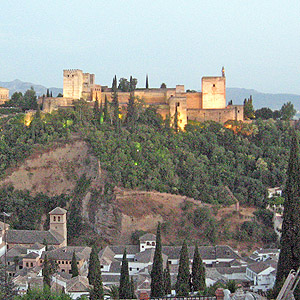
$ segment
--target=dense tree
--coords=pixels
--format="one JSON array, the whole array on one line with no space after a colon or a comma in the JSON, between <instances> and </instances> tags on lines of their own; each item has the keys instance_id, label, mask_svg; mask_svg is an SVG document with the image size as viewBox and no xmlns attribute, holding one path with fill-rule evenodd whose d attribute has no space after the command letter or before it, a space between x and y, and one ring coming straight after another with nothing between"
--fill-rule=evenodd
<instances>
[{"instance_id":1,"label":"dense tree","mask_svg":"<svg viewBox=\"0 0 300 300\"><path fill-rule=\"evenodd\" d=\"M93 286L93 287L90 294L90 299L94 300L103 299L104 297L103 283L102 282L101 267L97 251L95 246L93 246L92 249L90 256L89 263L88 276L89 284Z\"/></svg>"},{"instance_id":2,"label":"dense tree","mask_svg":"<svg viewBox=\"0 0 300 300\"><path fill-rule=\"evenodd\" d=\"M62 93L58 93L57 97L59 98L64 96L63 95Z\"/></svg>"},{"instance_id":3,"label":"dense tree","mask_svg":"<svg viewBox=\"0 0 300 300\"><path fill-rule=\"evenodd\" d=\"M185 240L181 249L180 256L178 272L177 279L175 286L176 295L179 296L188 296L188 295L190 291L190 281L189 260L188 253L187 244Z\"/></svg>"},{"instance_id":4,"label":"dense tree","mask_svg":"<svg viewBox=\"0 0 300 300\"><path fill-rule=\"evenodd\" d=\"M166 264L166 268L164 270L164 291L165 295L167 295L171 294L171 279L169 266L169 262L167 260Z\"/></svg>"},{"instance_id":5,"label":"dense tree","mask_svg":"<svg viewBox=\"0 0 300 300\"><path fill-rule=\"evenodd\" d=\"M273 112L270 108L264 107L255 111L255 115L256 119L260 118L264 120L265 120L273 118Z\"/></svg>"},{"instance_id":6,"label":"dense tree","mask_svg":"<svg viewBox=\"0 0 300 300\"><path fill-rule=\"evenodd\" d=\"M48 288L47 288L43 290L29 289L28 289L26 294L24 295L15 297L14 300L50 300L48 299L55 300L72 300L71 296L66 294L62 292L52 291Z\"/></svg>"},{"instance_id":7,"label":"dense tree","mask_svg":"<svg viewBox=\"0 0 300 300\"><path fill-rule=\"evenodd\" d=\"M281 242L281 249L279 257L276 280L275 287L278 291L284 280L288 275L291 269L297 270L300 265L300 238L299 234L300 230L300 220L299 216L296 212L300 211L300 168L299 145L297 136L294 131L293 135L287 172L287 178L285 192L285 197L283 218Z\"/></svg>"},{"instance_id":8,"label":"dense tree","mask_svg":"<svg viewBox=\"0 0 300 300\"><path fill-rule=\"evenodd\" d=\"M127 255L126 248L124 250L122 261L120 276L119 294L119 298L122 299L130 299L132 295L131 296L132 291L131 290L129 274L128 265Z\"/></svg>"},{"instance_id":9,"label":"dense tree","mask_svg":"<svg viewBox=\"0 0 300 300\"><path fill-rule=\"evenodd\" d=\"M162 224L158 223L156 239L156 244L151 273L151 298L161 297L164 295L163 276L163 262L162 255L161 234L161 225Z\"/></svg>"},{"instance_id":10,"label":"dense tree","mask_svg":"<svg viewBox=\"0 0 300 300\"><path fill-rule=\"evenodd\" d=\"M165 83L162 83L160 87L162 89L166 89L167 87Z\"/></svg>"},{"instance_id":11,"label":"dense tree","mask_svg":"<svg viewBox=\"0 0 300 300\"><path fill-rule=\"evenodd\" d=\"M280 110L281 119L284 120L290 120L295 116L296 112L296 111L293 104L290 102L284 103Z\"/></svg>"},{"instance_id":12,"label":"dense tree","mask_svg":"<svg viewBox=\"0 0 300 300\"><path fill-rule=\"evenodd\" d=\"M254 119L255 117L253 105L252 96L250 96L250 98L244 100L244 118L247 119Z\"/></svg>"},{"instance_id":13,"label":"dense tree","mask_svg":"<svg viewBox=\"0 0 300 300\"><path fill-rule=\"evenodd\" d=\"M10 276L7 275L5 270L5 266L0 262L0 299L7 300L12 300L16 294L16 292L14 284L13 284L11 279Z\"/></svg>"},{"instance_id":14,"label":"dense tree","mask_svg":"<svg viewBox=\"0 0 300 300\"><path fill-rule=\"evenodd\" d=\"M72 278L78 276L79 274L78 266L77 263L75 251L73 253L71 264L71 268Z\"/></svg>"},{"instance_id":15,"label":"dense tree","mask_svg":"<svg viewBox=\"0 0 300 300\"><path fill-rule=\"evenodd\" d=\"M51 265L49 260L48 259L47 254L45 254L43 266L42 273L43 277L43 281L44 287L51 287L51 276L52 274L51 269Z\"/></svg>"},{"instance_id":16,"label":"dense tree","mask_svg":"<svg viewBox=\"0 0 300 300\"><path fill-rule=\"evenodd\" d=\"M194 252L194 254L192 266L192 283L193 291L197 291L204 290L206 286L205 281L205 268L203 264L202 260L199 253L198 247L197 243Z\"/></svg>"},{"instance_id":17,"label":"dense tree","mask_svg":"<svg viewBox=\"0 0 300 300\"><path fill-rule=\"evenodd\" d=\"M32 86L31 89L26 91L23 98L24 100L24 106L21 108L24 110L35 109L33 110L37 109L37 98L36 93L33 88Z\"/></svg>"}]
</instances>

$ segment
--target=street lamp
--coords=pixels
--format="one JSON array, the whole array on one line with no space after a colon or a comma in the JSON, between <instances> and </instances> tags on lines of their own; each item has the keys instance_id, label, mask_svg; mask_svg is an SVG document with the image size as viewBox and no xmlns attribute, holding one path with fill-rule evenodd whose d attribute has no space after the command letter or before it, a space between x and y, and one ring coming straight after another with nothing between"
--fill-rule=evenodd
<instances>
[{"instance_id":1,"label":"street lamp","mask_svg":"<svg viewBox=\"0 0 300 300\"><path fill-rule=\"evenodd\" d=\"M7 229L6 222L6 218L10 217L11 215L11 213L2 212L1 215L4 216L4 238L5 248L4 259L5 263L4 267L5 273L5 294L7 291L6 292L7 287L7 242L6 227Z\"/></svg>"}]
</instances>

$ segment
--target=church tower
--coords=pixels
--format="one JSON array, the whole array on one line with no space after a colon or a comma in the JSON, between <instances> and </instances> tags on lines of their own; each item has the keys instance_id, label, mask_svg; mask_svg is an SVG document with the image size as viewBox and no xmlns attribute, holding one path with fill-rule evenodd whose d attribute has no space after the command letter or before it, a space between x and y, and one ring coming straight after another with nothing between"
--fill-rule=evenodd
<instances>
[{"instance_id":1,"label":"church tower","mask_svg":"<svg viewBox=\"0 0 300 300\"><path fill-rule=\"evenodd\" d=\"M54 234L59 234L64 240L61 246L67 246L67 220L66 216L67 212L66 210L59 207L57 207L50 212L49 211L50 219L50 232L52 232Z\"/></svg>"}]
</instances>

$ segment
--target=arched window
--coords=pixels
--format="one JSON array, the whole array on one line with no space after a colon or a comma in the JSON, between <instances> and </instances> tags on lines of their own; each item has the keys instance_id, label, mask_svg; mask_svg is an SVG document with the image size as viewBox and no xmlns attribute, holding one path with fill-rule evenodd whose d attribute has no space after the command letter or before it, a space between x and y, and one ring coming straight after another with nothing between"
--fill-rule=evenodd
<instances>
[{"instance_id":1,"label":"arched window","mask_svg":"<svg viewBox=\"0 0 300 300\"><path fill-rule=\"evenodd\" d=\"M56 221L56 217L54 215L53 220L54 221Z\"/></svg>"}]
</instances>

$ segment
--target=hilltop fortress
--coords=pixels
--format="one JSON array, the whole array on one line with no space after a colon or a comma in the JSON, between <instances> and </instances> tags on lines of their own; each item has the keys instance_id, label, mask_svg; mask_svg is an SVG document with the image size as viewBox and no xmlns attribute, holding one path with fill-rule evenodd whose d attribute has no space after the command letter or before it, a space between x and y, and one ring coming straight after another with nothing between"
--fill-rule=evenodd
<instances>
[{"instance_id":1,"label":"hilltop fortress","mask_svg":"<svg viewBox=\"0 0 300 300\"><path fill-rule=\"evenodd\" d=\"M134 96L143 100L146 105L152 105L156 107L158 112L164 117L168 116L173 117L177 107L179 125L182 129L186 125L188 120L203 121L211 120L223 123L229 120L243 121L243 105L226 105L226 80L224 68L223 67L221 76L206 77L202 77L202 88L201 92L197 92L185 91L184 85L178 85L174 88L137 88L134 92ZM97 99L104 104L105 95L110 103L112 92L111 88L95 84L95 74L85 73L78 69L63 70L63 97L57 98L47 98L43 99L43 111L50 112L61 107L73 106L73 100L83 99L92 104ZM120 106L125 112L130 94L129 92L118 91L118 98Z\"/></svg>"}]
</instances>

